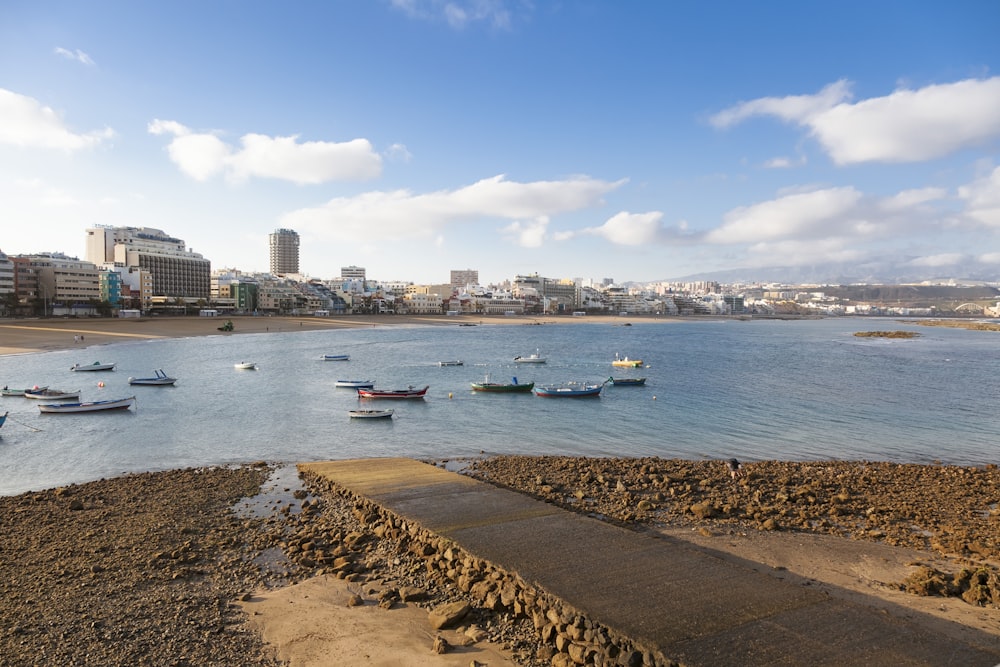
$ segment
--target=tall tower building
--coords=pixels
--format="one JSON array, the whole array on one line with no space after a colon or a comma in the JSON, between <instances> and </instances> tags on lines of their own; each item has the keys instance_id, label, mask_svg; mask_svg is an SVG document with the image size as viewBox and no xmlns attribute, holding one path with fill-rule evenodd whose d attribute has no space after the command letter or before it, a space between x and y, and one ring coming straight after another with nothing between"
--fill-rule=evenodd
<instances>
[{"instance_id":1,"label":"tall tower building","mask_svg":"<svg viewBox=\"0 0 1000 667\"><path fill-rule=\"evenodd\" d=\"M295 231L288 229L278 229L273 233L269 235L270 259L270 273L276 276L299 273L299 235Z\"/></svg>"}]
</instances>

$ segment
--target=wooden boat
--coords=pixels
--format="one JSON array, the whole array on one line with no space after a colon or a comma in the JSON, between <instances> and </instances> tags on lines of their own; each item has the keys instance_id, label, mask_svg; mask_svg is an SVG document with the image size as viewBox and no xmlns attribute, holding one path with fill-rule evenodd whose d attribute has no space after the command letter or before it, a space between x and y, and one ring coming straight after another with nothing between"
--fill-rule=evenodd
<instances>
[{"instance_id":1,"label":"wooden boat","mask_svg":"<svg viewBox=\"0 0 1000 667\"><path fill-rule=\"evenodd\" d=\"M35 387L31 389L21 388L23 389L12 389L6 386L0 389L0 394L4 397L24 397L26 392L31 391L39 391L47 389L47 387Z\"/></svg>"},{"instance_id":2,"label":"wooden boat","mask_svg":"<svg viewBox=\"0 0 1000 667\"><path fill-rule=\"evenodd\" d=\"M629 359L629 357L620 357L617 353L612 363L613 366L618 367L638 368L643 366L643 360Z\"/></svg>"},{"instance_id":3,"label":"wooden boat","mask_svg":"<svg viewBox=\"0 0 1000 667\"><path fill-rule=\"evenodd\" d=\"M646 379L645 377L637 378L616 378L612 377L608 379L613 386L641 386L645 385Z\"/></svg>"},{"instance_id":4,"label":"wooden boat","mask_svg":"<svg viewBox=\"0 0 1000 667\"><path fill-rule=\"evenodd\" d=\"M546 363L546 358L541 356L540 355L538 350L536 348L536 352L530 355L526 356L517 356L512 360L516 363Z\"/></svg>"},{"instance_id":5,"label":"wooden boat","mask_svg":"<svg viewBox=\"0 0 1000 667\"><path fill-rule=\"evenodd\" d=\"M337 380L335 383L335 387L348 388L352 388L356 389L361 388L370 389L374 388L374 380Z\"/></svg>"},{"instance_id":6,"label":"wooden boat","mask_svg":"<svg viewBox=\"0 0 1000 667\"><path fill-rule=\"evenodd\" d=\"M358 394L360 398L387 399L412 399L423 398L430 387L428 385L419 390L411 385L407 389L387 390L383 390L371 388L358 388Z\"/></svg>"},{"instance_id":7,"label":"wooden boat","mask_svg":"<svg viewBox=\"0 0 1000 667\"><path fill-rule=\"evenodd\" d=\"M530 393L534 387L534 383L521 384L517 382L517 378L513 377L511 383L503 383L491 382L488 376L481 382L471 382L472 391L504 393Z\"/></svg>"},{"instance_id":8,"label":"wooden boat","mask_svg":"<svg viewBox=\"0 0 1000 667\"><path fill-rule=\"evenodd\" d=\"M87 365L74 364L70 369L72 371L103 371L114 370L115 363L103 363L96 361L91 364Z\"/></svg>"},{"instance_id":9,"label":"wooden boat","mask_svg":"<svg viewBox=\"0 0 1000 667\"><path fill-rule=\"evenodd\" d=\"M439 366L463 366L464 362L461 360L450 360L446 361L438 361Z\"/></svg>"},{"instance_id":10,"label":"wooden boat","mask_svg":"<svg viewBox=\"0 0 1000 667\"><path fill-rule=\"evenodd\" d=\"M345 354L343 355L322 355L321 359L325 361L348 361L350 356Z\"/></svg>"},{"instance_id":11,"label":"wooden boat","mask_svg":"<svg viewBox=\"0 0 1000 667\"><path fill-rule=\"evenodd\" d=\"M257 366L256 366L255 362L250 362L242 361L234 365L236 369L251 370L257 370Z\"/></svg>"},{"instance_id":12,"label":"wooden boat","mask_svg":"<svg viewBox=\"0 0 1000 667\"><path fill-rule=\"evenodd\" d=\"M25 398L52 400L66 400L79 399L80 394L80 390L68 391L59 390L44 388L46 389L30 390L24 392Z\"/></svg>"},{"instance_id":13,"label":"wooden boat","mask_svg":"<svg viewBox=\"0 0 1000 667\"><path fill-rule=\"evenodd\" d=\"M40 404L38 407L41 413L76 413L126 409L130 408L135 400L134 396L125 398L87 402L60 403L52 404Z\"/></svg>"},{"instance_id":14,"label":"wooden boat","mask_svg":"<svg viewBox=\"0 0 1000 667\"><path fill-rule=\"evenodd\" d=\"M129 376L128 381L130 385L145 385L156 386L173 385L177 379L169 376L161 369L154 370L154 377L137 378Z\"/></svg>"},{"instance_id":15,"label":"wooden boat","mask_svg":"<svg viewBox=\"0 0 1000 667\"><path fill-rule=\"evenodd\" d=\"M603 388L604 383L593 384L572 382L562 384L539 386L534 389L536 396L545 397L587 397L598 396Z\"/></svg>"},{"instance_id":16,"label":"wooden boat","mask_svg":"<svg viewBox=\"0 0 1000 667\"><path fill-rule=\"evenodd\" d=\"M386 419L391 418L393 414L393 410L376 410L373 409L369 410L350 410L349 413L350 418L363 419Z\"/></svg>"}]
</instances>

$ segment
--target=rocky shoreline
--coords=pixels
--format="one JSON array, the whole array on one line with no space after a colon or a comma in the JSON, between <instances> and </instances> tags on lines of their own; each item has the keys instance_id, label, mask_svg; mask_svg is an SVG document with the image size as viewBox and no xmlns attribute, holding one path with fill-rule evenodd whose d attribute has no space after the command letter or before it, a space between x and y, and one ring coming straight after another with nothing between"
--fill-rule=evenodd
<instances>
[{"instance_id":1,"label":"rocky shoreline","mask_svg":"<svg viewBox=\"0 0 1000 667\"><path fill-rule=\"evenodd\" d=\"M470 642L490 639L509 651L516 663L533 667L551 664L530 620L477 606L458 589L440 586L428 573L424 557L376 527L363 508L325 488L282 482L271 495L257 496L276 469L261 462L235 468L203 468L139 474L0 499L0 570L0 651L4 664L153 665L279 665L275 653L250 626L240 604L257 590L279 587L325 573L353 583L360 599L385 606L416 605L430 610L450 602L469 602L471 608L463 622ZM912 578L897 585L916 594L961 596L968 604L1000 607L1000 472L995 466L968 468L863 462L757 463L745 466L742 478L733 479L722 461L501 456L465 462L465 473L585 514L640 530L680 525L699 530L805 531L913 548L948 556L955 571L915 567Z\"/></svg>"}]
</instances>

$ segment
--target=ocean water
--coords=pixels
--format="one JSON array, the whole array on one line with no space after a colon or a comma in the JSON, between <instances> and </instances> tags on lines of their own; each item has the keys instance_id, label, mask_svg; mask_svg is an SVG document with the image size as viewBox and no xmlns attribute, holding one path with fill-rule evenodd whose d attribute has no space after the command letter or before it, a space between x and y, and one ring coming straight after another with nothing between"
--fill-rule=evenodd
<instances>
[{"instance_id":1,"label":"ocean water","mask_svg":"<svg viewBox=\"0 0 1000 667\"><path fill-rule=\"evenodd\" d=\"M137 396L137 407L132 411L70 415L42 415L33 400L3 397L0 409L10 413L0 433L0 496L134 472L255 461L289 462L391 456L441 459L505 453L597 456L811 460L840 459L978 465L1000 461L1000 333L912 325L896 321L840 318L803 321L635 321L629 327L622 324L591 323L485 326L387 326L341 330L217 336L124 343L0 358L0 384L83 390L82 401ZM612 375L647 377L646 387L606 387L599 398L570 399L471 392L470 383L488 375L494 382L516 376L520 382L602 381ZM426 399L414 401L361 401L353 390L334 387L337 379L373 379L380 388L430 385ZM129 387L128 376L149 376L157 367L180 379L174 387ZM348 411L361 405L394 408L393 420L349 420ZM916 339L857 338L854 331L916 330ZM70 365L115 361L114 372L72 373ZM646 369L613 369L614 354L645 360ZM547 364L515 365L512 358L539 350ZM322 354L350 354L350 362L322 362ZM234 362L257 361L258 371L235 370ZM439 360L463 359L464 366L438 366Z\"/></svg>"}]
</instances>

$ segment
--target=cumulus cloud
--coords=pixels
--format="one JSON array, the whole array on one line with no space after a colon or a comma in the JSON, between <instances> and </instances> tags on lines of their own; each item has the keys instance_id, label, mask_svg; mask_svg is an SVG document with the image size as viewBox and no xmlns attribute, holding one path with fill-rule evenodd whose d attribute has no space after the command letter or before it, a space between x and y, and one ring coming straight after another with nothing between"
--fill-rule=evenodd
<instances>
[{"instance_id":1,"label":"cumulus cloud","mask_svg":"<svg viewBox=\"0 0 1000 667\"><path fill-rule=\"evenodd\" d=\"M238 146L227 144L214 133L195 132L175 121L155 119L147 127L151 134L173 136L167 148L171 160L186 174L200 181L205 181L220 173L231 181L242 182L252 177L285 180L300 184L317 184L331 181L364 180L376 177L381 173L382 159L367 140L357 139L346 142L299 142L297 136L274 137L253 133L243 135Z\"/></svg>"},{"instance_id":2,"label":"cumulus cloud","mask_svg":"<svg viewBox=\"0 0 1000 667\"><path fill-rule=\"evenodd\" d=\"M748 243L794 237L806 237L815 238L830 233L830 222L844 219L845 214L855 209L863 194L851 187L840 187L787 195L773 200L735 209L724 216L723 224L706 235L705 240L711 243L731 244L736 243Z\"/></svg>"},{"instance_id":3,"label":"cumulus cloud","mask_svg":"<svg viewBox=\"0 0 1000 667\"><path fill-rule=\"evenodd\" d=\"M880 207L884 210L889 211L897 211L904 210L927 203L943 199L947 196L947 192L944 188L932 187L925 188L906 190L886 198L880 203Z\"/></svg>"},{"instance_id":4,"label":"cumulus cloud","mask_svg":"<svg viewBox=\"0 0 1000 667\"><path fill-rule=\"evenodd\" d=\"M75 151L95 147L115 136L111 128L79 134L69 129L57 113L49 107L42 105L38 100L0 88L0 143L27 148L43 148Z\"/></svg>"},{"instance_id":5,"label":"cumulus cloud","mask_svg":"<svg viewBox=\"0 0 1000 667\"><path fill-rule=\"evenodd\" d=\"M916 90L900 89L888 95L851 103L850 84L844 80L831 84L815 95L762 98L738 104L711 117L710 121L715 127L726 128L754 116L772 116L807 128L836 164L843 165L871 162L898 163L924 161L939 158L962 149L980 145L1000 135L1000 76L987 79L971 79L945 84L929 85Z\"/></svg>"},{"instance_id":6,"label":"cumulus cloud","mask_svg":"<svg viewBox=\"0 0 1000 667\"><path fill-rule=\"evenodd\" d=\"M523 183L506 180L502 174L457 189L418 194L405 190L368 192L352 197L336 198L319 207L306 208L291 212L282 217L281 224L290 228L307 230L312 234L345 240L361 241L375 237L383 241L395 241L412 238L428 238L450 224L494 219L511 220L504 233L523 244L537 243L544 235L550 216L598 205L605 194L620 186L625 181L611 182L580 176L558 181L542 181Z\"/></svg>"},{"instance_id":7,"label":"cumulus cloud","mask_svg":"<svg viewBox=\"0 0 1000 667\"><path fill-rule=\"evenodd\" d=\"M56 47L54 51L56 54L65 58L76 61L88 66L95 66L95 63L88 54L80 50L71 50L60 47Z\"/></svg>"},{"instance_id":8,"label":"cumulus cloud","mask_svg":"<svg viewBox=\"0 0 1000 667\"><path fill-rule=\"evenodd\" d=\"M509 225L501 229L502 234L512 239L515 244L521 247L528 248L535 248L543 246L546 236L546 230L550 219L546 216L539 216L538 218L528 221L514 221Z\"/></svg>"},{"instance_id":9,"label":"cumulus cloud","mask_svg":"<svg viewBox=\"0 0 1000 667\"><path fill-rule=\"evenodd\" d=\"M597 227L587 228L577 232L566 232L556 236L557 240L567 240L581 234L599 236L612 243L620 245L633 246L659 242L663 232L661 222L664 213L657 211L638 214L621 212L608 219L605 223Z\"/></svg>"},{"instance_id":10,"label":"cumulus cloud","mask_svg":"<svg viewBox=\"0 0 1000 667\"><path fill-rule=\"evenodd\" d=\"M959 188L958 193L959 198L964 201L966 208L966 215L974 220L987 226L1000 228L1000 167L996 167L987 175Z\"/></svg>"}]
</instances>

